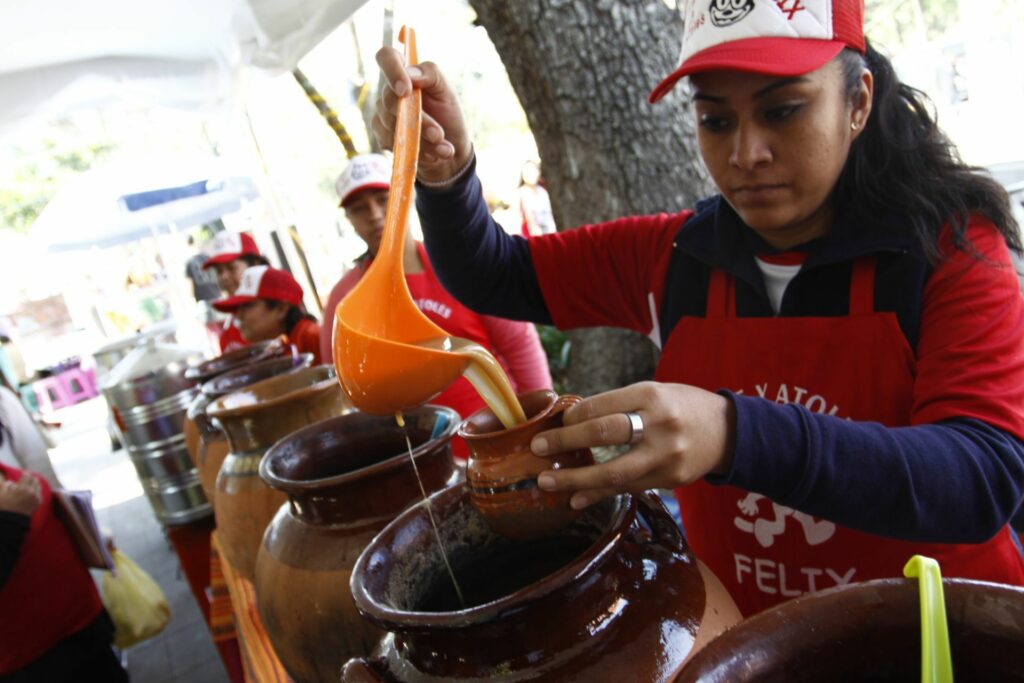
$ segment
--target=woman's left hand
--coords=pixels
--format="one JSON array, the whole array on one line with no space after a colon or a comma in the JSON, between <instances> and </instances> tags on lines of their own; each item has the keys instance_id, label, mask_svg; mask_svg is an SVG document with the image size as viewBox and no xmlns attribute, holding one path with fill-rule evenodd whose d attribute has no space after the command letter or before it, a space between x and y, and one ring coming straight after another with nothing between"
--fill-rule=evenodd
<instances>
[{"instance_id":1,"label":"woman's left hand","mask_svg":"<svg viewBox=\"0 0 1024 683\"><path fill-rule=\"evenodd\" d=\"M637 492L651 488L669 488L689 484L709 473L725 474L731 465L735 430L734 406L729 398L688 385L643 382L593 396L567 409L564 415L564 427L539 433L531 443L533 453L543 456L578 448L621 445L629 441L632 431L627 412L638 412L643 422L643 438L624 454L605 463L586 467L546 471L537 479L541 489L552 491L575 491L570 504L578 509L620 492Z\"/></svg>"}]
</instances>

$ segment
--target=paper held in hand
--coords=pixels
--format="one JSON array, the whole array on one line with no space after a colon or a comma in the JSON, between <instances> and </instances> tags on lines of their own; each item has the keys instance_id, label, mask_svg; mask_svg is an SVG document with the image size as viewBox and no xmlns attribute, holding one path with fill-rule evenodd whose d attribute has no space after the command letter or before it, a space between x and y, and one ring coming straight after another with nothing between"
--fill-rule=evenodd
<instances>
[{"instance_id":1,"label":"paper held in hand","mask_svg":"<svg viewBox=\"0 0 1024 683\"><path fill-rule=\"evenodd\" d=\"M114 562L99 527L92 504L92 492L87 490L70 491L55 489L53 495L60 516L87 566L91 568L114 570Z\"/></svg>"}]
</instances>

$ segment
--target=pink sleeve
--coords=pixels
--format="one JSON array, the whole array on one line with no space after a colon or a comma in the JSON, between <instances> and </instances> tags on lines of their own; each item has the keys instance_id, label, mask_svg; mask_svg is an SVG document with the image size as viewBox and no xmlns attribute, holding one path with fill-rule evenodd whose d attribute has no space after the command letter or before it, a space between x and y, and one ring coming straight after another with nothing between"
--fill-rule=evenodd
<instances>
[{"instance_id":1,"label":"pink sleeve","mask_svg":"<svg viewBox=\"0 0 1024 683\"><path fill-rule=\"evenodd\" d=\"M488 333L494 348L505 363L516 391L521 392L552 388L552 381L546 357L536 329L533 324L493 317L484 315L480 317Z\"/></svg>"},{"instance_id":2,"label":"pink sleeve","mask_svg":"<svg viewBox=\"0 0 1024 683\"><path fill-rule=\"evenodd\" d=\"M321 362L327 364L333 364L333 327L336 307L348 292L352 289L362 276L363 268L358 264L344 275L332 289L323 310L323 321L321 326L320 343L320 354Z\"/></svg>"}]
</instances>

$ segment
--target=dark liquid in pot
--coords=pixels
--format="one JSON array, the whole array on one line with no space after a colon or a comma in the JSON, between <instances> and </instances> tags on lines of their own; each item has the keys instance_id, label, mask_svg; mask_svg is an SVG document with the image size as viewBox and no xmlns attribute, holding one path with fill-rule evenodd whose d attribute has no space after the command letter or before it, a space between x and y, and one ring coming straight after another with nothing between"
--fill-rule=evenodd
<instances>
[{"instance_id":1,"label":"dark liquid in pot","mask_svg":"<svg viewBox=\"0 0 1024 683\"><path fill-rule=\"evenodd\" d=\"M579 557L592 544L592 539L579 536L562 535L533 541L517 542L495 548L485 556L470 558L464 563L457 563L456 569L465 602L465 608L474 607L505 597L550 575ZM420 612L448 612L463 609L447 577L437 577L437 584L429 590L412 610Z\"/></svg>"}]
</instances>

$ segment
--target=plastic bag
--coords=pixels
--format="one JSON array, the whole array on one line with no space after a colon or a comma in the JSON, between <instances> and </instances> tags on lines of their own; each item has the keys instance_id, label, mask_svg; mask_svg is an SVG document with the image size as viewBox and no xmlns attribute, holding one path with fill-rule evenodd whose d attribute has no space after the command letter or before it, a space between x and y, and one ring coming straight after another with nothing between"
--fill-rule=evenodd
<instances>
[{"instance_id":1,"label":"plastic bag","mask_svg":"<svg viewBox=\"0 0 1024 683\"><path fill-rule=\"evenodd\" d=\"M114 572L104 573L101 580L102 600L115 626L115 645L121 650L159 634L169 622L171 614L169 606L162 591L152 578L133 561L118 550L113 550Z\"/></svg>"}]
</instances>

